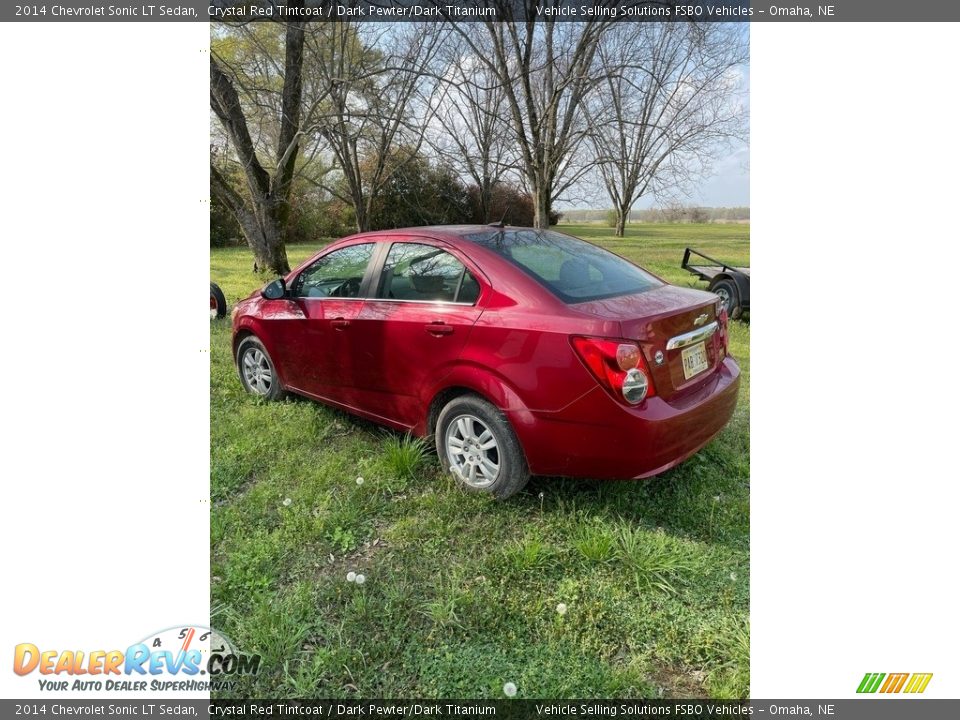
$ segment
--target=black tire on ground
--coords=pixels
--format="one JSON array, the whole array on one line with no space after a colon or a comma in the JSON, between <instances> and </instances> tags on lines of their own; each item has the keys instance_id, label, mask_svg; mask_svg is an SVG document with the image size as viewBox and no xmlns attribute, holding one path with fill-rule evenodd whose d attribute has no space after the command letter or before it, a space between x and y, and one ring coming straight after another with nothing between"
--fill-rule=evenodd
<instances>
[{"instance_id":1,"label":"black tire on ground","mask_svg":"<svg viewBox=\"0 0 960 720\"><path fill-rule=\"evenodd\" d=\"M243 339L238 346L236 356L236 362L241 382L245 390L252 395L273 401L282 399L286 394L278 376L273 362L264 346L256 336L251 335Z\"/></svg>"},{"instance_id":2,"label":"black tire on ground","mask_svg":"<svg viewBox=\"0 0 960 720\"><path fill-rule=\"evenodd\" d=\"M215 317L218 319L225 317L227 310L227 302L223 293L217 284L210 282L211 313L212 318L215 312Z\"/></svg>"},{"instance_id":3,"label":"black tire on ground","mask_svg":"<svg viewBox=\"0 0 960 720\"><path fill-rule=\"evenodd\" d=\"M731 279L722 278L710 286L710 291L719 296L726 307L728 315L731 319L735 320L739 318L743 312L740 304L739 293L735 283Z\"/></svg>"},{"instance_id":4,"label":"black tire on ground","mask_svg":"<svg viewBox=\"0 0 960 720\"><path fill-rule=\"evenodd\" d=\"M468 491L489 493L498 499L505 499L519 492L528 482L530 474L522 449L506 417L494 405L475 395L462 395L451 400L439 414L435 431L436 448L443 470L452 474L460 486ZM448 440L462 449L450 461ZM492 439L495 444L485 449ZM484 440L488 431L491 437ZM496 466L495 473L489 469Z\"/></svg>"}]
</instances>

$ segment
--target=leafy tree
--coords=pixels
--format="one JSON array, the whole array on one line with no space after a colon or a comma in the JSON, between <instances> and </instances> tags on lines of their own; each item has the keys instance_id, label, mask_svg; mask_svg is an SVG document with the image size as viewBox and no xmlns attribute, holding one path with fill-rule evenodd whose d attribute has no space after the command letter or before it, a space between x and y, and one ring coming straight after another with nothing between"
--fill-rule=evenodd
<instances>
[{"instance_id":1,"label":"leafy tree","mask_svg":"<svg viewBox=\"0 0 960 720\"><path fill-rule=\"evenodd\" d=\"M415 156L409 161L410 152L402 148L396 160L400 167L394 169L390 160L386 163L389 180L380 190L372 207L371 228L378 229L440 224L455 224L469 221L471 213L470 198L467 191L453 170L443 165L434 165L421 156Z\"/></svg>"},{"instance_id":2,"label":"leafy tree","mask_svg":"<svg viewBox=\"0 0 960 720\"><path fill-rule=\"evenodd\" d=\"M304 22L293 22L285 24L283 66L273 66L267 44L272 38L267 34L254 37L254 46L267 51L248 54L256 63L237 63L232 72L223 55L218 55L215 42L210 61L210 89L211 109L222 125L224 136L243 171L247 193L238 192L215 164L211 164L211 187L218 200L232 212L254 254L254 269L282 274L290 270L285 248L285 235L290 209L289 198L296 165L300 151L303 83ZM252 132L249 120L263 120L266 107L259 101L264 95L259 78L279 85L278 125L272 155L267 155L265 148L271 136L271 132ZM270 71L265 74L257 72L257 65ZM272 29L272 24L261 24ZM269 163L262 157L270 157Z\"/></svg>"}]
</instances>

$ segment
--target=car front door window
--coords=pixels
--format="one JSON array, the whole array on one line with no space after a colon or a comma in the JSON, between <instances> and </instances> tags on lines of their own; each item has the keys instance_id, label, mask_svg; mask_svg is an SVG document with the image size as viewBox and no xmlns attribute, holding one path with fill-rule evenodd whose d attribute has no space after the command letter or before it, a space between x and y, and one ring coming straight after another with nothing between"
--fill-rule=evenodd
<instances>
[{"instance_id":1,"label":"car front door window","mask_svg":"<svg viewBox=\"0 0 960 720\"><path fill-rule=\"evenodd\" d=\"M292 292L295 297L312 298L354 298L359 297L363 278L374 249L374 243L364 243L341 248L322 257L298 275Z\"/></svg>"}]
</instances>

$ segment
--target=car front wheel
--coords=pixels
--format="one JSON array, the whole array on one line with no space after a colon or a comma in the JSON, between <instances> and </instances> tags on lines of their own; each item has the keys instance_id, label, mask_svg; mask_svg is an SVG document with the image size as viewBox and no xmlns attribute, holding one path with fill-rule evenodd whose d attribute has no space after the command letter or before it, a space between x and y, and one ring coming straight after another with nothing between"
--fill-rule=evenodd
<instances>
[{"instance_id":1,"label":"car front wheel","mask_svg":"<svg viewBox=\"0 0 960 720\"><path fill-rule=\"evenodd\" d=\"M249 336L240 343L237 350L237 365L243 386L249 393L270 400L279 400L284 396L284 392L272 360L263 344L255 336Z\"/></svg>"},{"instance_id":2,"label":"car front wheel","mask_svg":"<svg viewBox=\"0 0 960 720\"><path fill-rule=\"evenodd\" d=\"M465 395L451 400L439 414L436 429L436 445L443 469L452 474L460 485L468 491L489 493L502 500L520 491L529 479L529 471L520 445L507 420L495 406L477 396Z\"/></svg>"}]
</instances>

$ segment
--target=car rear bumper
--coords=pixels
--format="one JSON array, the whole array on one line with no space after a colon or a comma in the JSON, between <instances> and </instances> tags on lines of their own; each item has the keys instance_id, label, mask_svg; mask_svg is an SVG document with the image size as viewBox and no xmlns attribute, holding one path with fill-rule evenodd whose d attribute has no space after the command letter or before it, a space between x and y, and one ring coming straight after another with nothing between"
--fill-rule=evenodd
<instances>
[{"instance_id":1,"label":"car rear bumper","mask_svg":"<svg viewBox=\"0 0 960 720\"><path fill-rule=\"evenodd\" d=\"M666 401L658 397L650 398L636 408L627 407L617 402L598 386L558 412L512 411L507 413L524 449L531 472L535 474L606 479L644 478L664 472L687 459L714 438L730 419L736 406L740 371L735 361L728 356L703 386Z\"/></svg>"}]
</instances>

